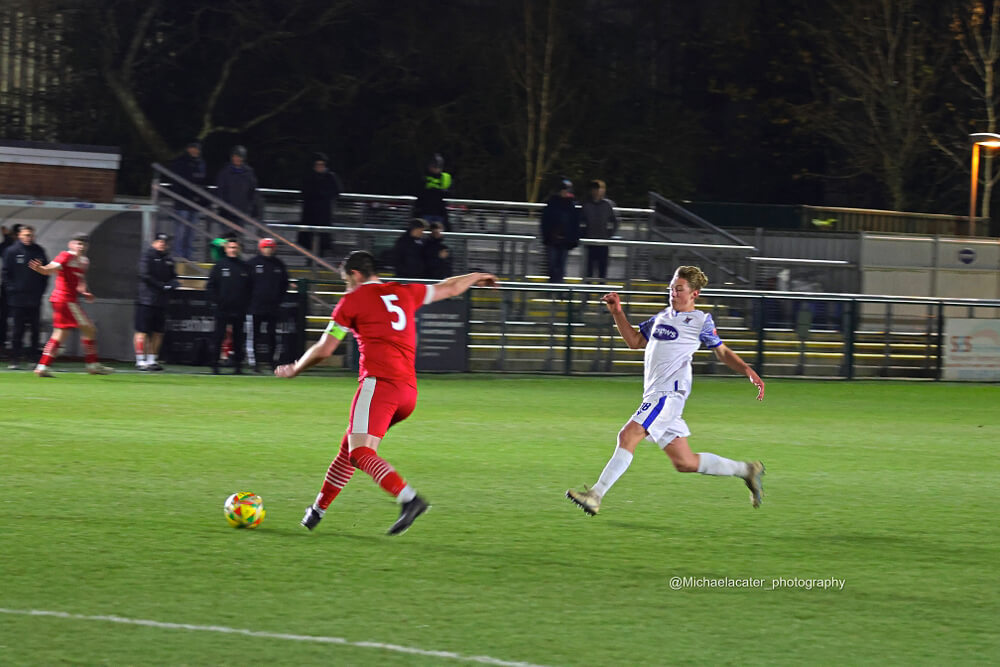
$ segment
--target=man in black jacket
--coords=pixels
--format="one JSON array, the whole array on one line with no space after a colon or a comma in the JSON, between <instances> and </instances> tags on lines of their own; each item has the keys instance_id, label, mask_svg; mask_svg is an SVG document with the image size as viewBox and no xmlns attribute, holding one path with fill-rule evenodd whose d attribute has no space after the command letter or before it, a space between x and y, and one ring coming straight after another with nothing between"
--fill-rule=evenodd
<instances>
[{"instance_id":1,"label":"man in black jacket","mask_svg":"<svg viewBox=\"0 0 1000 667\"><path fill-rule=\"evenodd\" d=\"M444 242L443 234L444 230L443 223L433 221L430 225L430 236L424 239L424 273L422 277L429 279L442 280L452 275L452 262L450 249Z\"/></svg>"},{"instance_id":2,"label":"man in black jacket","mask_svg":"<svg viewBox=\"0 0 1000 667\"><path fill-rule=\"evenodd\" d=\"M227 325L232 327L234 374L241 374L245 342L245 321L251 293L252 284L249 266L239 257L240 247L238 240L230 240L225 245L226 256L219 260L212 268L206 286L206 294L216 307L212 354L212 374L219 374L219 359Z\"/></svg>"},{"instance_id":3,"label":"man in black jacket","mask_svg":"<svg viewBox=\"0 0 1000 667\"><path fill-rule=\"evenodd\" d=\"M410 223L408 230L397 239L393 249L393 260L396 277L417 278L423 277L425 269L424 262L424 232L427 224L421 218L413 218Z\"/></svg>"},{"instance_id":4,"label":"man in black jacket","mask_svg":"<svg viewBox=\"0 0 1000 667\"><path fill-rule=\"evenodd\" d=\"M241 212L253 218L259 218L262 214L260 198L257 189L257 181L254 169L246 162L247 156L247 149L240 144L231 149L230 162L219 171L216 178L217 196ZM224 208L219 213L242 228L246 225L243 220Z\"/></svg>"},{"instance_id":5,"label":"man in black jacket","mask_svg":"<svg viewBox=\"0 0 1000 667\"><path fill-rule=\"evenodd\" d=\"M559 180L558 191L550 197L542 214L541 229L548 264L549 282L562 283L564 279L568 253L579 244L581 220L580 212L576 207L572 183L566 176Z\"/></svg>"},{"instance_id":6,"label":"man in black jacket","mask_svg":"<svg viewBox=\"0 0 1000 667\"><path fill-rule=\"evenodd\" d=\"M324 153L316 153L313 157L313 166L303 185L302 194L302 203L301 224L312 226L330 226L336 201L343 189L342 185L337 175L328 169L328 159ZM298 243L304 248L321 256L329 250L332 244L330 233L317 233L315 248L313 243L314 237L313 232L302 231L298 236Z\"/></svg>"},{"instance_id":7,"label":"man in black jacket","mask_svg":"<svg viewBox=\"0 0 1000 667\"><path fill-rule=\"evenodd\" d=\"M288 273L284 262L275 256L277 244L273 238L263 238L258 245L260 253L249 261L252 283L252 288L248 320L252 319L250 333L246 342L248 361L254 372L261 372L264 363L273 371L276 366L275 354L276 348L276 328L280 313L280 307L289 286ZM262 345L258 345L257 337L266 326ZM264 348L264 354L258 358L256 353L259 348Z\"/></svg>"},{"instance_id":8,"label":"man in black jacket","mask_svg":"<svg viewBox=\"0 0 1000 667\"><path fill-rule=\"evenodd\" d=\"M175 159L170 165L171 171L195 185L202 187L206 185L207 170L205 161L201 156L201 143L196 140L188 143L184 153ZM175 240L174 249L177 255L188 260L194 259L193 241L194 235L194 228L177 220L175 224ZM183 202L175 201L174 206L175 213L186 220L191 225L198 226L200 219L199 213ZM176 193L196 203L202 203L202 199L186 186L175 184Z\"/></svg>"},{"instance_id":9,"label":"man in black jacket","mask_svg":"<svg viewBox=\"0 0 1000 667\"><path fill-rule=\"evenodd\" d=\"M155 237L150 247L146 248L140 258L138 270L139 280L136 303L135 320L134 348L136 357L136 369L142 371L163 371L156 358L164 335L169 292L177 288L179 284L173 260L167 251L168 235L160 232Z\"/></svg>"},{"instance_id":10,"label":"man in black jacket","mask_svg":"<svg viewBox=\"0 0 1000 667\"><path fill-rule=\"evenodd\" d=\"M40 335L39 320L41 301L48 284L49 278L34 271L29 266L29 261L38 260L42 265L49 264L44 248L34 243L34 228L23 224L18 231L18 240L6 249L0 258L2 262L2 283L5 289L9 309L13 317L13 333L10 369L16 369L22 359L24 331L26 324L31 330L31 342L29 348L31 356L36 355L39 348Z\"/></svg>"}]
</instances>

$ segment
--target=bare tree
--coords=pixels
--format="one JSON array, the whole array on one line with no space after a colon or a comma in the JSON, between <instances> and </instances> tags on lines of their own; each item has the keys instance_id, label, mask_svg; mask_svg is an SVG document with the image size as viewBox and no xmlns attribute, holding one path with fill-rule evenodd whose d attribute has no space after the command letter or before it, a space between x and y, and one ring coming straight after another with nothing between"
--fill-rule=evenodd
<instances>
[{"instance_id":1,"label":"bare tree","mask_svg":"<svg viewBox=\"0 0 1000 667\"><path fill-rule=\"evenodd\" d=\"M961 64L954 67L953 72L971 98L976 109L971 116L959 112L967 106L957 100L949 105L956 125L956 141L943 140L937 133L927 131L935 146L951 158L960 169L967 171L969 167L967 135L974 132L996 133L998 128L997 66L1000 59L1000 0L993 0L989 11L981 0L974 0L965 3L953 13L950 29L961 54ZM988 148L983 155L983 166L979 178L983 185L983 192L980 216L990 216L992 192L1000 177L1000 173L994 174L994 152Z\"/></svg>"},{"instance_id":2,"label":"bare tree","mask_svg":"<svg viewBox=\"0 0 1000 667\"><path fill-rule=\"evenodd\" d=\"M348 6L348 1L325 3L323 11L315 12L315 4L304 0L294 0L269 7L267 2L231 2L207 3L181 19L161 0L151 0L145 5L110 0L104 3L98 16L104 37L97 42L101 76L136 132L155 157L163 160L172 152L162 128L158 127L145 99L153 88L145 75L152 69L163 75L178 58L201 42L211 42L216 55L204 79L203 95L192 90L190 103L197 106L199 126L194 135L201 140L215 133L242 133L290 109L304 98L322 88L324 83L318 80L298 80L292 71L281 72L273 88L264 92L277 102L255 110L248 104L242 106L242 117L220 120L220 103L232 86L238 70L250 57L285 47L295 48L296 43L338 20ZM211 25L212 29L203 29L202 24Z\"/></svg>"},{"instance_id":3,"label":"bare tree","mask_svg":"<svg viewBox=\"0 0 1000 667\"><path fill-rule=\"evenodd\" d=\"M538 201L542 182L568 144L572 130L570 122L561 123L557 129L553 129L559 113L574 102L574 93L569 86L569 70L564 51L567 45L559 27L559 12L557 0L549 0L540 25L535 3L525 0L523 8L524 14L523 32L515 41L507 66L517 89L516 99L522 108L513 125L518 147L522 154L525 182L525 197L527 201Z\"/></svg>"},{"instance_id":4,"label":"bare tree","mask_svg":"<svg viewBox=\"0 0 1000 667\"><path fill-rule=\"evenodd\" d=\"M891 207L904 211L912 198L906 187L930 146L924 128L933 110L933 98L947 50L940 42L939 32L921 12L917 0L828 0L824 6L829 15L804 23L820 65L815 78L816 101L804 109L808 124L843 155L847 176L867 175L875 178L885 188Z\"/></svg>"}]
</instances>

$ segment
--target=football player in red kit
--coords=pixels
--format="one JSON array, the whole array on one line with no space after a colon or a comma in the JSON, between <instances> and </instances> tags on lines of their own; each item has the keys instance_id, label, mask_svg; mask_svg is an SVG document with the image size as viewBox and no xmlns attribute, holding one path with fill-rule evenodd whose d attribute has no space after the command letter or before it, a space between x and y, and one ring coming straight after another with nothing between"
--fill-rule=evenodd
<instances>
[{"instance_id":1,"label":"football player in red kit","mask_svg":"<svg viewBox=\"0 0 1000 667\"><path fill-rule=\"evenodd\" d=\"M68 250L62 252L46 265L37 260L29 261L29 267L40 274L47 275L56 274L55 286L50 296L53 312L53 332L43 349L43 353L34 371L38 377L54 377L48 367L57 354L67 330L76 328L80 330L81 343L84 349L87 372L94 374L107 374L113 372L112 368L98 364L96 349L96 328L79 305L77 296L82 296L91 304L95 297L87 290L86 273L89 267L89 260L86 255L89 239L86 234L77 234L68 244Z\"/></svg>"},{"instance_id":2,"label":"football player in red kit","mask_svg":"<svg viewBox=\"0 0 1000 667\"><path fill-rule=\"evenodd\" d=\"M367 252L355 251L348 256L342 267L342 276L347 284L347 292L334 308L329 325L321 338L297 362L277 367L275 374L281 377L293 377L330 356L349 331L355 335L360 353L359 387L352 402L349 425L314 504L307 508L301 524L311 530L319 523L330 504L348 482L356 468L362 469L401 504L400 516L387 532L391 535L403 533L429 506L376 451L389 427L407 418L414 410L417 397L415 362L416 340L415 313L423 305L462 294L474 285L496 286L496 277L486 272L452 277L433 285L381 282L376 273L374 258Z\"/></svg>"}]
</instances>

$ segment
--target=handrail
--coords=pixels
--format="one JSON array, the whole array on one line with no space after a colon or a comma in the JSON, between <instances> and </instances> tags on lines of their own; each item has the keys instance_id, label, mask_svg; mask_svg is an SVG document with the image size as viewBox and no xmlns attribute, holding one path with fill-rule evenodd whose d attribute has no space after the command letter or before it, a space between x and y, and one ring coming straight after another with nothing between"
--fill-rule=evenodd
<instances>
[{"instance_id":1,"label":"handrail","mask_svg":"<svg viewBox=\"0 0 1000 667\"><path fill-rule=\"evenodd\" d=\"M406 233L405 230L374 227L332 226L301 225L281 223L270 223L269 227L296 231L325 232L330 233L336 231L399 235ZM505 240L517 240L532 241L537 240L535 236L505 234L450 232L446 232L447 237L474 239ZM425 234L430 233L425 230Z\"/></svg>"},{"instance_id":2,"label":"handrail","mask_svg":"<svg viewBox=\"0 0 1000 667\"><path fill-rule=\"evenodd\" d=\"M508 200L496 200L453 198L444 198L445 203L462 206L473 206L479 208L522 208L530 210L543 210L547 204L543 202L527 202ZM342 199L364 201L387 202L394 202L402 204L412 204L417 198L413 195L389 195L345 192L338 195ZM614 211L630 214L651 214L655 211L650 208L614 206ZM301 195L303 191L295 189L267 188L257 188L258 192L295 195ZM164 188L169 188L172 184L168 182L158 184ZM217 189L216 185L208 185L205 189Z\"/></svg>"},{"instance_id":3,"label":"handrail","mask_svg":"<svg viewBox=\"0 0 1000 667\"><path fill-rule=\"evenodd\" d=\"M812 259L795 258L773 257L752 256L748 257L749 261L758 263L775 264L809 265L814 266L834 266L850 267L855 266L846 260L834 260Z\"/></svg>"},{"instance_id":4,"label":"handrail","mask_svg":"<svg viewBox=\"0 0 1000 667\"><path fill-rule=\"evenodd\" d=\"M270 228L221 199L208 193L205 189L191 182L158 163L151 165L155 171L166 176L172 180L208 199L214 204L232 213L248 224L264 232L264 236L276 238L330 271L337 272L335 268L324 260L279 234L274 233ZM210 209L175 192L166 192L168 196L184 203L232 227L237 227L223 217L216 214Z\"/></svg>"},{"instance_id":5,"label":"handrail","mask_svg":"<svg viewBox=\"0 0 1000 667\"><path fill-rule=\"evenodd\" d=\"M655 192L648 192L650 199L654 204L663 206L681 218L715 234L719 235L737 244L746 245L745 241L726 231L716 226L685 208Z\"/></svg>"},{"instance_id":6,"label":"handrail","mask_svg":"<svg viewBox=\"0 0 1000 667\"><path fill-rule=\"evenodd\" d=\"M586 245L600 245L630 247L693 248L699 248L725 250L756 251L755 246L711 244L638 241L620 239L603 239L581 238L580 243ZM338 231L365 233L401 235L405 230L371 227L301 225L281 223L270 223L268 227L298 231L323 232L330 233ZM525 235L482 233L446 232L447 237L504 241L540 241L539 237Z\"/></svg>"}]
</instances>

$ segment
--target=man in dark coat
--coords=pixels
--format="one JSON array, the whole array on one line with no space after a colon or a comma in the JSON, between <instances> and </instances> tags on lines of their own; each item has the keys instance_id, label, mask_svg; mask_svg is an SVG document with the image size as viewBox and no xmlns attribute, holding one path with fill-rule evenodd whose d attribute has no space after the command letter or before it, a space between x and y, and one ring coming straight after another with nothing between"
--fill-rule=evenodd
<instances>
[{"instance_id":1,"label":"man in dark coat","mask_svg":"<svg viewBox=\"0 0 1000 667\"><path fill-rule=\"evenodd\" d=\"M219 260L212 268L206 286L206 295L216 306L212 354L212 374L219 374L219 360L227 326L232 328L234 374L242 374L241 364L243 359L245 342L245 322L251 294L252 282L249 266L240 257L240 246L238 241L230 240L225 245L226 256Z\"/></svg>"},{"instance_id":2,"label":"man in dark coat","mask_svg":"<svg viewBox=\"0 0 1000 667\"><path fill-rule=\"evenodd\" d=\"M231 150L230 162L219 171L216 178L217 196L241 212L254 218L259 218L262 213L257 188L257 180L253 168L246 162L247 152L245 147L238 145ZM220 214L240 226L244 226L244 221L224 208Z\"/></svg>"},{"instance_id":3,"label":"man in dark coat","mask_svg":"<svg viewBox=\"0 0 1000 667\"><path fill-rule=\"evenodd\" d=\"M559 180L559 190L549 198L542 215L541 232L546 252L550 283L562 283L565 276L565 269L569 251L579 244L581 220L580 213L575 204L572 181L564 177Z\"/></svg>"},{"instance_id":4,"label":"man in dark coat","mask_svg":"<svg viewBox=\"0 0 1000 667\"><path fill-rule=\"evenodd\" d=\"M49 278L32 270L28 264L35 259L42 265L49 264L44 248L34 243L34 228L23 224L18 231L18 240L3 251L0 261L2 265L2 284L5 288L8 307L13 317L13 331L10 369L16 369L23 357L23 347L24 331L26 326L31 329L30 356L35 356L39 348L40 336L39 318L42 298L47 288Z\"/></svg>"},{"instance_id":5,"label":"man in dark coat","mask_svg":"<svg viewBox=\"0 0 1000 667\"><path fill-rule=\"evenodd\" d=\"M265 366L269 370L276 368L276 333L277 323L280 317L280 308L289 287L289 279L287 269L283 261L275 256L277 244L273 238L264 238L258 243L259 253L248 262L252 280L252 288L248 319L252 318L250 334L247 338L246 347L249 363L255 372L261 372ZM258 341L258 336L265 329L262 341ZM258 350L263 350L263 354L258 357Z\"/></svg>"},{"instance_id":6,"label":"man in dark coat","mask_svg":"<svg viewBox=\"0 0 1000 667\"><path fill-rule=\"evenodd\" d=\"M174 262L167 249L169 238L166 233L159 233L155 237L150 247L146 248L140 257L138 269L139 280L136 300L134 346L136 358L136 369L142 371L163 371L157 361L157 355L161 345L166 326L166 317L169 293L179 287Z\"/></svg>"},{"instance_id":7,"label":"man in dark coat","mask_svg":"<svg viewBox=\"0 0 1000 667\"><path fill-rule=\"evenodd\" d=\"M423 238L426 225L422 219L416 218L411 220L408 231L403 233L396 241L393 251L393 261L395 268L396 277L421 278L424 274L424 242Z\"/></svg>"},{"instance_id":8,"label":"man in dark coat","mask_svg":"<svg viewBox=\"0 0 1000 667\"><path fill-rule=\"evenodd\" d=\"M302 191L302 207L301 224L312 226L331 226L335 203L343 189L342 184L337 175L328 169L328 160L326 154L318 153L314 155L312 169L306 178ZM331 247L332 241L329 233L317 233L317 248L313 246L314 236L312 232L299 232L298 243L307 250L323 256Z\"/></svg>"},{"instance_id":9,"label":"man in dark coat","mask_svg":"<svg viewBox=\"0 0 1000 667\"><path fill-rule=\"evenodd\" d=\"M185 224L179 221L175 221L174 232L174 251L181 257L193 260L195 227L199 225L200 217L199 213L189 205L180 201L174 201L174 212L194 227ZM195 185L202 187L206 185L207 170L205 161L201 158L201 144L197 141L191 141L187 146L184 152L171 163L170 168L174 173ZM180 195L196 203L202 203L202 199L189 188L180 184L174 184L175 191Z\"/></svg>"},{"instance_id":10,"label":"man in dark coat","mask_svg":"<svg viewBox=\"0 0 1000 667\"><path fill-rule=\"evenodd\" d=\"M430 236L424 239L424 278L442 280L452 275L452 262L450 248L444 243L443 230L443 223L433 221L430 225Z\"/></svg>"}]
</instances>

